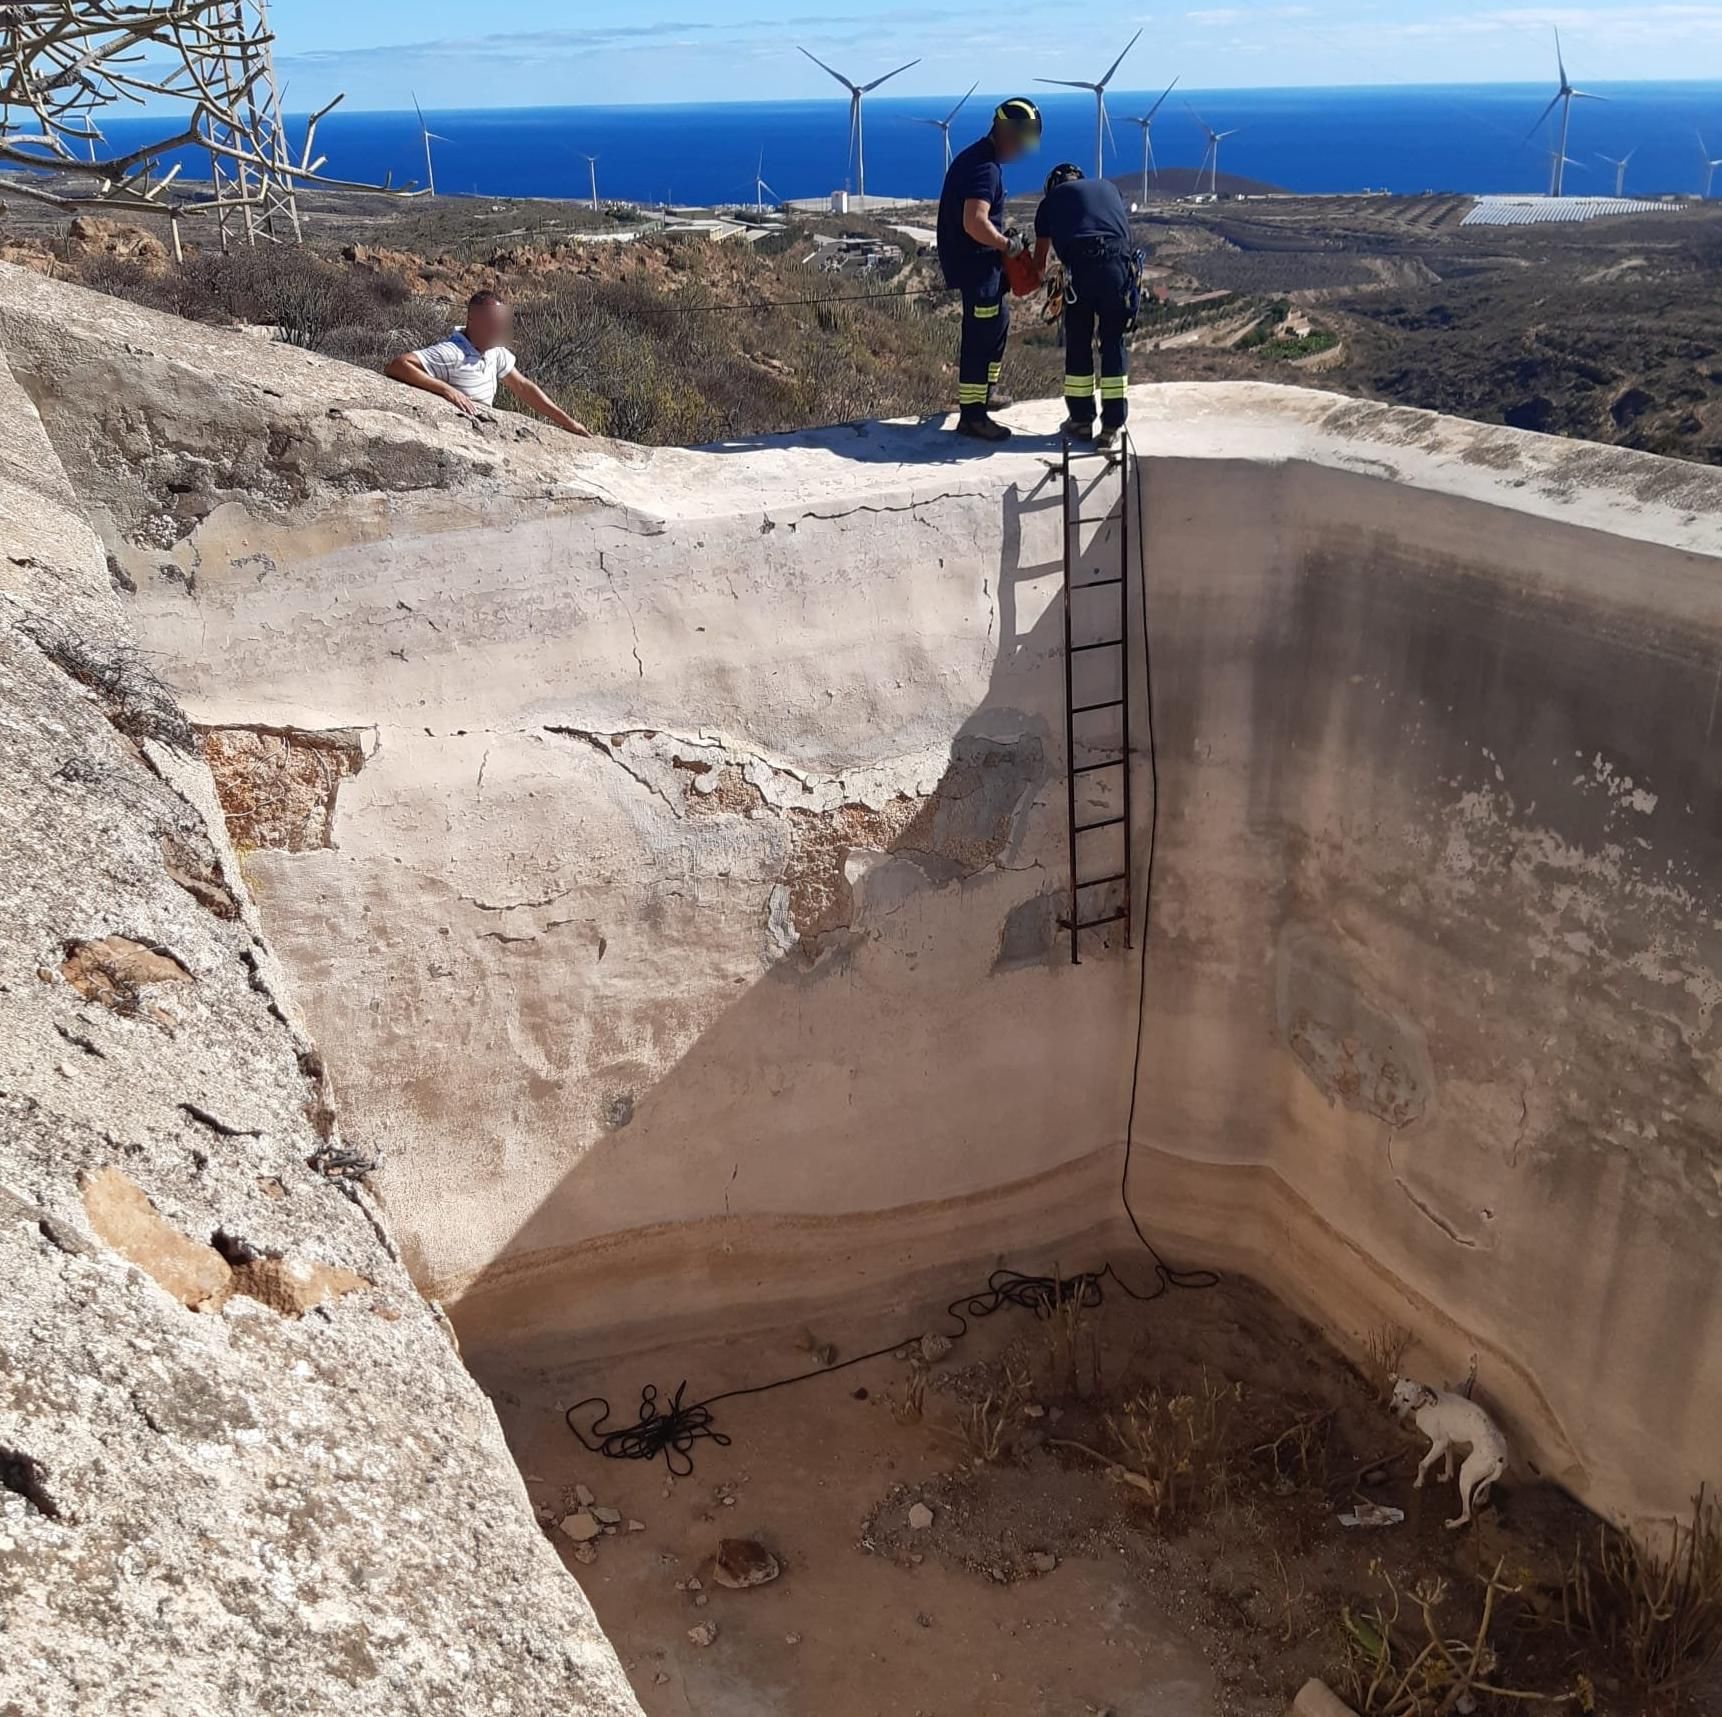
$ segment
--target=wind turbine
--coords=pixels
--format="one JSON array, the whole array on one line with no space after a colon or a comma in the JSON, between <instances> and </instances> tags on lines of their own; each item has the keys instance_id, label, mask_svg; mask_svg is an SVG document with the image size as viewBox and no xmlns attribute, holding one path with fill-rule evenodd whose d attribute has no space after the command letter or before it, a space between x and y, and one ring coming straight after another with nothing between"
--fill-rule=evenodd
<instances>
[{"instance_id":1,"label":"wind turbine","mask_svg":"<svg viewBox=\"0 0 1722 1717\"><path fill-rule=\"evenodd\" d=\"M920 63L919 59L907 63L865 84L858 85L802 47L798 50L850 92L850 123L849 154L856 167L858 200L864 208L866 200L862 109L864 96L905 71Z\"/></svg>"},{"instance_id":2,"label":"wind turbine","mask_svg":"<svg viewBox=\"0 0 1722 1717\"><path fill-rule=\"evenodd\" d=\"M598 157L592 154L586 154L582 152L581 157L589 163L590 187L590 207L594 212L598 212L600 207L598 193L596 175L596 164Z\"/></svg>"},{"instance_id":3,"label":"wind turbine","mask_svg":"<svg viewBox=\"0 0 1722 1717\"><path fill-rule=\"evenodd\" d=\"M1599 153L1597 157L1615 168L1615 185L1614 194L1617 199L1625 197L1625 178L1627 167L1637 151L1636 147L1623 158L1615 158Z\"/></svg>"},{"instance_id":4,"label":"wind turbine","mask_svg":"<svg viewBox=\"0 0 1722 1717\"><path fill-rule=\"evenodd\" d=\"M1146 203L1148 196L1151 172L1157 184L1157 164L1153 154L1151 140L1151 128L1156 115L1177 84L1179 78L1174 78L1172 83L1144 116L1128 118L1126 123L1137 125L1142 131L1143 156L1141 200Z\"/></svg>"},{"instance_id":5,"label":"wind turbine","mask_svg":"<svg viewBox=\"0 0 1722 1717\"><path fill-rule=\"evenodd\" d=\"M1112 65L1098 82L1036 78L1035 82L1052 86L1085 89L1093 92L1096 103L1096 178L1104 177L1104 145L1110 126L1105 107L1105 92L1112 78L1143 32L1140 28Z\"/></svg>"},{"instance_id":6,"label":"wind turbine","mask_svg":"<svg viewBox=\"0 0 1722 1717\"><path fill-rule=\"evenodd\" d=\"M1722 158L1711 159L1701 133L1699 139L1702 160L1705 170L1705 182L1703 196L1706 200L1711 197L1717 168L1722 168Z\"/></svg>"},{"instance_id":7,"label":"wind turbine","mask_svg":"<svg viewBox=\"0 0 1722 1717\"><path fill-rule=\"evenodd\" d=\"M446 137L429 131L415 93L413 99L424 149L428 194L433 198L437 195L431 146L432 141L450 141Z\"/></svg>"},{"instance_id":8,"label":"wind turbine","mask_svg":"<svg viewBox=\"0 0 1722 1717\"><path fill-rule=\"evenodd\" d=\"M1239 133L1240 127L1217 133L1193 108L1189 110L1207 137L1207 147L1197 174L1196 183L1199 191L1202 167L1208 167L1210 175L1210 196L1217 201L1217 188L1219 145L1222 141Z\"/></svg>"},{"instance_id":9,"label":"wind turbine","mask_svg":"<svg viewBox=\"0 0 1722 1717\"><path fill-rule=\"evenodd\" d=\"M1571 163L1567 152L1570 132L1571 107L1574 100L1602 100L1606 98L1575 89L1571 83L1565 66L1558 25L1555 34L1560 82L1557 92L1527 135L1527 141L1536 134L1557 106L1562 108L1558 143L1553 153L1550 195L1557 198L1564 193L1564 167Z\"/></svg>"},{"instance_id":10,"label":"wind turbine","mask_svg":"<svg viewBox=\"0 0 1722 1717\"><path fill-rule=\"evenodd\" d=\"M948 173L952 159L951 136L952 126L969 98L973 95L979 82L971 86L964 96L944 119L921 119L916 122L937 129L942 133L944 164L944 169Z\"/></svg>"},{"instance_id":11,"label":"wind turbine","mask_svg":"<svg viewBox=\"0 0 1722 1717\"><path fill-rule=\"evenodd\" d=\"M770 192L775 201L779 195L763 179L763 149L760 150L754 185L756 198L755 205L755 214L764 213L764 194Z\"/></svg>"}]
</instances>

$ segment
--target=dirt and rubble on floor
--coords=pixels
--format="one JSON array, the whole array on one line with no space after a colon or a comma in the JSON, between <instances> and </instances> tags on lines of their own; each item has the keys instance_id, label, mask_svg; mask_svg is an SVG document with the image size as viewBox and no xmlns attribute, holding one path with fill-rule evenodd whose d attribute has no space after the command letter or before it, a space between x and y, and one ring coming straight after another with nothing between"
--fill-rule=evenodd
<instances>
[{"instance_id":1,"label":"dirt and rubble on floor","mask_svg":"<svg viewBox=\"0 0 1722 1717\"><path fill-rule=\"evenodd\" d=\"M1306 1680L1320 1676L1364 1713L1563 1711L1666 1717L1722 1711L1713 1690L1646 1691L1635 1683L1628 1651L1564 1624L1564 1573L1598 1524L1563 1492L1516 1465L1471 1530L1449 1531L1456 1486L1411 1483L1425 1443L1389 1413L1384 1386L1401 1341L1383 1330L1367 1377L1267 1294L1240 1280L1133 1303L1107 1278L1099 1306L1072 1298L1043 1316L1008 1304L951 1344L938 1334L864 1365L843 1366L893 1327L956 1329L925 1304L785 1330L776 1336L692 1341L599 1366L527 1374L479 1359L547 1535L585 1587L650 1717L899 1713L947 1717L1280 1717ZM688 1401L822 1366L803 1384L714 1405L714 1439L691 1445L692 1472L589 1454L564 1425L564 1411L596 1391L615 1404L607 1430L633 1421L644 1383L665 1403L685 1377ZM773 1571L753 1584L723 1577L732 1559Z\"/></svg>"}]
</instances>

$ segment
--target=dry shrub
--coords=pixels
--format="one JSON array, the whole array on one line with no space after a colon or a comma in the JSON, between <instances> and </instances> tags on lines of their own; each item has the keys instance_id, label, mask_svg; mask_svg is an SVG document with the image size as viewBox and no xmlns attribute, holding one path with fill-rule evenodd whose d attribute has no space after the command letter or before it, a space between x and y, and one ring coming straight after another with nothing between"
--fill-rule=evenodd
<instances>
[{"instance_id":1,"label":"dry shrub","mask_svg":"<svg viewBox=\"0 0 1722 1717\"><path fill-rule=\"evenodd\" d=\"M1119 1415L1108 1415L1105 1423L1129 1470L1140 1482L1135 1484L1155 1521L1166 1526L1193 1507L1215 1505L1228 1493L1227 1434L1233 1413L1242 1399L1242 1384L1216 1384L1205 1373L1197 1393L1166 1395L1154 1388L1133 1398Z\"/></svg>"},{"instance_id":2,"label":"dry shrub","mask_svg":"<svg viewBox=\"0 0 1722 1717\"><path fill-rule=\"evenodd\" d=\"M1343 1690L1361 1717L1448 1717L1449 1713L1477 1711L1483 1699L1501 1700L1517 1710L1569 1706L1588 1711L1595 1705L1589 1684L1581 1677L1573 1690L1550 1694L1503 1687L1494 1680L1500 1662L1492 1638L1501 1600L1521 1590L1503 1581L1500 1561L1484 1582L1485 1591L1477 1627L1462 1637L1446 1633L1441 1614L1450 1592L1446 1579L1426 1576L1405 1594L1378 1560L1370 1570L1383 1589L1383 1598L1361 1614L1346 1606L1341 1616Z\"/></svg>"},{"instance_id":3,"label":"dry shrub","mask_svg":"<svg viewBox=\"0 0 1722 1717\"><path fill-rule=\"evenodd\" d=\"M964 1443L973 1459L981 1464L994 1464L1004 1452L1031 1393L1031 1378L1026 1366L1013 1356L1007 1356L1002 1364L1000 1374L979 1399L968 1403L959 1409L958 1420Z\"/></svg>"},{"instance_id":4,"label":"dry shrub","mask_svg":"<svg viewBox=\"0 0 1722 1717\"><path fill-rule=\"evenodd\" d=\"M1563 1609L1569 1629L1592 1636L1629 1669L1641 1688L1666 1696L1691 1683L1722 1658L1722 1504L1702 1489L1694 1501L1691 1523L1673 1522L1671 1539L1661 1550L1643 1543L1628 1532L1612 1526L1600 1527L1592 1544L1578 1546L1563 1584Z\"/></svg>"},{"instance_id":5,"label":"dry shrub","mask_svg":"<svg viewBox=\"0 0 1722 1717\"><path fill-rule=\"evenodd\" d=\"M1377 1327L1366 1334L1363 1341L1363 1374L1381 1401L1389 1400L1406 1355L1414 1339L1412 1332L1398 1325L1389 1324Z\"/></svg>"},{"instance_id":6,"label":"dry shrub","mask_svg":"<svg viewBox=\"0 0 1722 1717\"><path fill-rule=\"evenodd\" d=\"M919 1424L924 1416L925 1397L928 1379L928 1367L918 1358L912 1361L904 1386L902 1401L892 1399L890 1409L894 1420L901 1425Z\"/></svg>"},{"instance_id":7,"label":"dry shrub","mask_svg":"<svg viewBox=\"0 0 1722 1717\"><path fill-rule=\"evenodd\" d=\"M1056 1265L1054 1274L1061 1286L1056 1298L1050 1297L1037 1313L1045 1327L1047 1376L1045 1393L1052 1398L1078 1399L1099 1402L1104 1398L1104 1376L1099 1321L1100 1300L1094 1295L1086 1278L1065 1279Z\"/></svg>"}]
</instances>

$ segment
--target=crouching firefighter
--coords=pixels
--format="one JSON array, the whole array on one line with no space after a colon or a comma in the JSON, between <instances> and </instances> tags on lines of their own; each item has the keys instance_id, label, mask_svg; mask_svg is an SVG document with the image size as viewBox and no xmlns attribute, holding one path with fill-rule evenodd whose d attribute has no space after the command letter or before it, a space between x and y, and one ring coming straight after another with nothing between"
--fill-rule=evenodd
<instances>
[{"instance_id":1,"label":"crouching firefighter","mask_svg":"<svg viewBox=\"0 0 1722 1717\"><path fill-rule=\"evenodd\" d=\"M1044 269L1049 249L1055 251L1064 271L1065 394L1068 413L1063 433L1075 439L1095 439L1096 395L1100 403L1099 446L1109 446L1125 423L1128 412L1128 337L1134 328L1139 308L1142 254L1134 248L1126 207L1116 186L1107 180L1087 180L1079 168L1066 162L1051 170L1036 217L1035 263ZM1096 375L1095 344L1098 331L1099 367Z\"/></svg>"},{"instance_id":2,"label":"crouching firefighter","mask_svg":"<svg viewBox=\"0 0 1722 1717\"><path fill-rule=\"evenodd\" d=\"M962 292L958 395L959 410L958 433L985 441L1006 441L1012 432L990 414L1013 403L999 389L1010 319L1004 266L1007 258L1025 251L1025 241L1003 229L1005 201L1002 167L1039 147L1043 124L1037 106L1025 98L1011 98L997 107L990 133L958 154L947 171L940 202L937 232L938 254L947 286Z\"/></svg>"}]
</instances>

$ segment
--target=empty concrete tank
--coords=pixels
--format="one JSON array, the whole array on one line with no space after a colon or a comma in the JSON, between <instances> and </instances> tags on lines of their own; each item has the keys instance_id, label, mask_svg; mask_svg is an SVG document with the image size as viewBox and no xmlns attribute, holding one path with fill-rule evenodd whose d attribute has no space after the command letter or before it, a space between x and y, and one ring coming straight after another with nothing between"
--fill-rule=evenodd
<instances>
[{"instance_id":1,"label":"empty concrete tank","mask_svg":"<svg viewBox=\"0 0 1722 1717\"><path fill-rule=\"evenodd\" d=\"M620 1352L669 1319L720 1309L739 1320L964 1261L1131 1253L1118 1186L1134 1079L1131 1203L1169 1259L1251 1274L1347 1342L1386 1319L1406 1324L1452 1377L1476 1360L1530 1458L1599 1508L1641 1516L1679 1508L1705 1473L1722 1404L1718 1034L1722 478L1706 470L1296 390L1243 386L1142 388L1135 399L1139 518L1160 800L1138 1059L1138 957L1118 947L1073 967L1057 925L1067 873L1055 409L1003 453L974 458L924 426L873 425L702 451L578 450L511 427L456 427L348 369L200 331L167 352L155 318L57 291L50 311L9 295L0 330L65 464L93 499L141 645L203 729L260 908L419 1286L446 1301L471 1353L568 1339ZM1139 677L1137 876L1146 871L1148 729ZM145 448L130 472L106 457L125 427Z\"/></svg>"}]
</instances>

